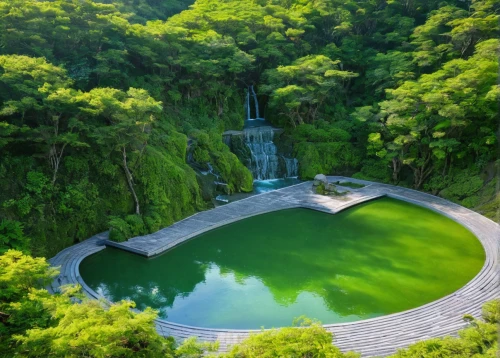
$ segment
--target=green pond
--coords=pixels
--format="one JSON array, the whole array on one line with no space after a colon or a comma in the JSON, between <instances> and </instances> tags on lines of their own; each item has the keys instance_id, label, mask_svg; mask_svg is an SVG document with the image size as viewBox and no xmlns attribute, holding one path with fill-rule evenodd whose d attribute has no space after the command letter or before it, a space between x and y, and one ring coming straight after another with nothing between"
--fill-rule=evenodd
<instances>
[{"instance_id":1,"label":"green pond","mask_svg":"<svg viewBox=\"0 0 500 358\"><path fill-rule=\"evenodd\" d=\"M89 286L112 301L127 299L135 301L140 309L150 306L158 310L161 317L177 323L210 328L253 329L263 327L270 328L290 325L295 317L303 315L317 319L326 324L360 320L402 311L417 307L452 293L470 281L481 270L485 257L482 246L472 233L452 220L427 209L395 199L383 198L350 208L336 215L332 215L307 209L291 209L256 216L205 233L153 259L148 259L120 250L108 248L85 259L80 266L81 276Z\"/></svg>"}]
</instances>

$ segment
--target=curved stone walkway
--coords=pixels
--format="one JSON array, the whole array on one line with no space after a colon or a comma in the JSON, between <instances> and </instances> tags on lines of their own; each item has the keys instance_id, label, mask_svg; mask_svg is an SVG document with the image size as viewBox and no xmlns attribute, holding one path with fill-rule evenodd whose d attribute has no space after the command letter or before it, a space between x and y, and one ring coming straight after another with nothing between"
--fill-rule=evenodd
<instances>
[{"instance_id":1,"label":"curved stone walkway","mask_svg":"<svg viewBox=\"0 0 500 358\"><path fill-rule=\"evenodd\" d=\"M500 296L498 264L499 256L500 225L472 211L443 199L431 195L405 188L342 177L328 177L329 181L350 181L367 185L359 189L346 188L351 192L345 196L332 198L314 194L311 188L311 181L251 197L196 214L169 227L149 235L133 238L123 243L115 243L107 240L107 233L102 233L62 251L49 261L62 269L60 275L49 288L55 293L61 284L78 283L90 298L104 299L84 283L79 273L79 264L85 257L104 249L105 245L116 246L149 257L163 252L205 231L251 216L282 209L303 207L334 214L356 204L383 196L387 196L414 203L438 212L460 223L474 233L483 245L486 253L485 263L479 274L465 286L452 294L441 299L411 310L366 320L347 323L324 325L329 330L335 334L334 343L343 351L351 350L361 352L364 357L389 355L398 349L420 340L454 334L466 325L461 318L465 314L480 315L482 303ZM196 335L202 340L219 340L222 351L229 346L244 339L251 331L240 330L210 329L186 326L159 319L156 322L159 333L168 336L173 336L180 339Z\"/></svg>"}]
</instances>

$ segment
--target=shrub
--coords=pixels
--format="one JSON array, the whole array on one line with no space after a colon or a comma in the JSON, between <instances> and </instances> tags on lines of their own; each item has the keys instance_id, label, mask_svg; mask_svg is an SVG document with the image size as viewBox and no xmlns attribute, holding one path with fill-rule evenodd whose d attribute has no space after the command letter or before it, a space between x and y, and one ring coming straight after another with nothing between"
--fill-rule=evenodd
<instances>
[{"instance_id":1,"label":"shrub","mask_svg":"<svg viewBox=\"0 0 500 358\"><path fill-rule=\"evenodd\" d=\"M145 216L144 217L144 223L147 230L151 233L155 232L161 229L162 227L162 219L160 215L153 209L153 211L152 211Z\"/></svg>"},{"instance_id":2,"label":"shrub","mask_svg":"<svg viewBox=\"0 0 500 358\"><path fill-rule=\"evenodd\" d=\"M2 220L0 223L0 255L10 249L13 249L28 253L29 249L29 245L30 241L24 234L23 230L24 228L23 224L18 221L12 220Z\"/></svg>"},{"instance_id":3,"label":"shrub","mask_svg":"<svg viewBox=\"0 0 500 358\"><path fill-rule=\"evenodd\" d=\"M129 232L131 236L132 237L133 237L146 234L146 232L143 219L140 215L127 215L125 219L126 222L129 226Z\"/></svg>"},{"instance_id":4,"label":"shrub","mask_svg":"<svg viewBox=\"0 0 500 358\"><path fill-rule=\"evenodd\" d=\"M119 217L111 217L109 223L109 239L113 241L120 242L126 241L127 239L131 237L131 234L129 225L126 221Z\"/></svg>"},{"instance_id":5,"label":"shrub","mask_svg":"<svg viewBox=\"0 0 500 358\"><path fill-rule=\"evenodd\" d=\"M359 357L359 355L351 352L343 353L336 347L332 343L333 335L329 332L318 322L314 322L305 318L301 318L296 324L300 325L300 328L296 327L289 327L271 330L252 335L240 344L234 346L229 353L219 355L220 358L242 358L265 357L287 357L294 358L309 357L350 358Z\"/></svg>"},{"instance_id":6,"label":"shrub","mask_svg":"<svg viewBox=\"0 0 500 358\"><path fill-rule=\"evenodd\" d=\"M500 323L500 300L498 297L497 299L490 301L483 305L482 310L482 317L486 322L491 323Z\"/></svg>"},{"instance_id":7,"label":"shrub","mask_svg":"<svg viewBox=\"0 0 500 358\"><path fill-rule=\"evenodd\" d=\"M389 182L390 178L390 170L386 163L380 160L375 160L371 159L363 162L360 172L354 174L352 177L357 179L368 180L373 180L383 182Z\"/></svg>"},{"instance_id":8,"label":"shrub","mask_svg":"<svg viewBox=\"0 0 500 358\"><path fill-rule=\"evenodd\" d=\"M50 267L49 263L43 258L33 258L18 251L10 250L0 257L0 357L140 357L199 358L218 348L218 343L198 343L195 338L190 338L178 347L173 337L165 338L157 333L155 323L157 312L149 308L139 313L131 309L135 307L134 302L124 301L109 306L102 302L85 298L79 286L63 286L61 293L53 295L43 288L58 274L58 270Z\"/></svg>"},{"instance_id":9,"label":"shrub","mask_svg":"<svg viewBox=\"0 0 500 358\"><path fill-rule=\"evenodd\" d=\"M346 187L349 187L354 189L366 187L365 186L364 184L360 184L352 182L343 182L337 181L336 184Z\"/></svg>"},{"instance_id":10,"label":"shrub","mask_svg":"<svg viewBox=\"0 0 500 358\"><path fill-rule=\"evenodd\" d=\"M458 201L464 198L473 196L475 194L482 188L484 182L479 175L473 175L466 171L462 171L453 177L451 184L447 186L447 187L440 191L440 196L453 201Z\"/></svg>"}]
</instances>

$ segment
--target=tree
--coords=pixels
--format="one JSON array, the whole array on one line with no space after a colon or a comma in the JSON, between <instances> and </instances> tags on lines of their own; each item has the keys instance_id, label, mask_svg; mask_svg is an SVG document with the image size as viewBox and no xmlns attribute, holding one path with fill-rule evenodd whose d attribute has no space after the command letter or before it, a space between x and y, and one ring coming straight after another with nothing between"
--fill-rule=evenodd
<instances>
[{"instance_id":1,"label":"tree","mask_svg":"<svg viewBox=\"0 0 500 358\"><path fill-rule=\"evenodd\" d=\"M338 70L339 61L333 61L326 56L319 55L315 56L307 56L299 59L289 66L281 66L276 69L267 71L266 80L267 84L261 88L261 91L269 94L271 98L270 105L275 109L287 116L294 127L301 124L314 122L321 106L328 97L330 101L334 98L338 100L344 92L344 88L351 78L357 77L357 74L347 71Z\"/></svg>"},{"instance_id":2,"label":"tree","mask_svg":"<svg viewBox=\"0 0 500 358\"><path fill-rule=\"evenodd\" d=\"M388 91L390 99L381 103L382 112L385 117L382 135L386 144L383 151L380 147L377 153L379 157L389 156L395 164L394 180L401 164L410 167L413 172L415 188L419 188L438 165L442 170L442 175L446 174L452 164L453 158L461 159L468 155L476 158L491 154L490 146L496 143L495 135L485 128L493 128L492 123L498 119L494 93L497 89L495 78L498 67L497 52L500 44L498 40L491 39L480 43L476 47L476 53L467 60L457 59L445 63L441 69L431 74L421 76L418 81L407 81L396 89ZM482 127L485 135L472 142L464 133L473 133Z\"/></svg>"},{"instance_id":3,"label":"tree","mask_svg":"<svg viewBox=\"0 0 500 358\"><path fill-rule=\"evenodd\" d=\"M72 303L69 293L64 293L59 297L54 298L45 291L39 291L33 294L32 300L38 300L52 315L57 325L41 328L32 327L23 335L14 336L20 343L18 350L25 357L56 356L85 356L94 357L111 356L130 357L137 355L144 357L152 357L167 356L173 352L173 340L167 340L157 334L154 321L157 316L156 312L149 308L140 313L136 313L131 310L135 305L131 302L124 301L111 305L108 309L102 302L85 300L81 303Z\"/></svg>"},{"instance_id":4,"label":"tree","mask_svg":"<svg viewBox=\"0 0 500 358\"><path fill-rule=\"evenodd\" d=\"M12 249L24 252L29 252L29 238L25 236L23 230L24 228L22 223L18 221L4 219L0 221L0 254L2 254L10 249Z\"/></svg>"},{"instance_id":5,"label":"tree","mask_svg":"<svg viewBox=\"0 0 500 358\"><path fill-rule=\"evenodd\" d=\"M155 119L154 115L162 111L161 102L156 101L144 90L131 88L126 92L110 88L98 88L82 95L82 100L86 102L86 107L82 107L83 111L93 116L105 120L104 126L98 121L91 135L108 153L117 152L121 154L122 165L130 191L134 200L136 214L140 215L140 203L134 187L134 178L129 163L128 153L133 153L138 161L147 145L152 123Z\"/></svg>"},{"instance_id":6,"label":"tree","mask_svg":"<svg viewBox=\"0 0 500 358\"><path fill-rule=\"evenodd\" d=\"M78 118L76 97L79 93L68 87L73 83L67 76L65 70L49 63L44 59L21 56L0 56L0 83L4 85L4 98L3 105L0 109L0 116L9 117L7 124L3 126L10 135L16 135L10 140L29 141L41 144L41 149L47 159L52 171L52 185L55 184L62 159L67 147L84 147L88 145L80 139L80 132L83 127Z\"/></svg>"},{"instance_id":7,"label":"tree","mask_svg":"<svg viewBox=\"0 0 500 358\"><path fill-rule=\"evenodd\" d=\"M0 349L9 356L38 357L42 356L87 357L102 357L106 356L117 357L202 357L208 352L216 350L218 346L212 343L199 343L193 338L178 347L173 338L164 338L157 333L154 321L157 317L157 312L149 308L139 313L131 309L135 307L134 302L124 301L109 305L103 302L86 298L82 293L79 286L63 286L61 293L51 294L43 288L53 280L59 273L57 268L50 267L49 263L43 258L33 258L18 251L10 250L0 256Z\"/></svg>"}]
</instances>

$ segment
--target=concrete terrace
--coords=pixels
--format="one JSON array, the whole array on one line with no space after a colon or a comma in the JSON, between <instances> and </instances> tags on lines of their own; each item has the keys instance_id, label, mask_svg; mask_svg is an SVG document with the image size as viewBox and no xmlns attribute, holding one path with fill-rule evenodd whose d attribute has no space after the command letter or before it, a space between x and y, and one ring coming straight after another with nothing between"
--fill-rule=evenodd
<instances>
[{"instance_id":1,"label":"concrete terrace","mask_svg":"<svg viewBox=\"0 0 500 358\"><path fill-rule=\"evenodd\" d=\"M303 207L334 214L354 205L383 196L387 196L414 203L438 212L452 219L466 227L481 241L486 253L485 263L479 274L465 286L452 294L441 299L411 310L366 320L348 323L324 325L327 329L335 334L334 343L343 351L353 350L362 353L363 357L384 356L393 353L398 349L420 340L447 335L452 335L465 326L462 316L467 313L476 316L480 315L482 303L500 296L498 264L499 254L500 226L492 221L472 211L443 199L431 195L405 188L342 177L328 177L330 182L347 181L365 184L364 188L356 189L345 188L350 191L349 195L338 197L327 197L313 193L310 181L293 186L254 196L206 211L198 213L157 232L149 235L133 238L123 243L111 242L107 240L107 233L102 233L62 251L49 261L52 265L61 267L61 275L52 283L51 290L55 292L60 285L71 283L80 284L88 297L99 299L104 299L86 285L79 273L79 264L85 257L104 249L106 245L118 247L148 257L159 254L206 231L252 216L283 209ZM166 336L173 336L180 339L196 336L203 340L219 340L222 351L228 346L242 340L254 331L241 330L211 329L185 326L158 319L156 323L158 332Z\"/></svg>"}]
</instances>

